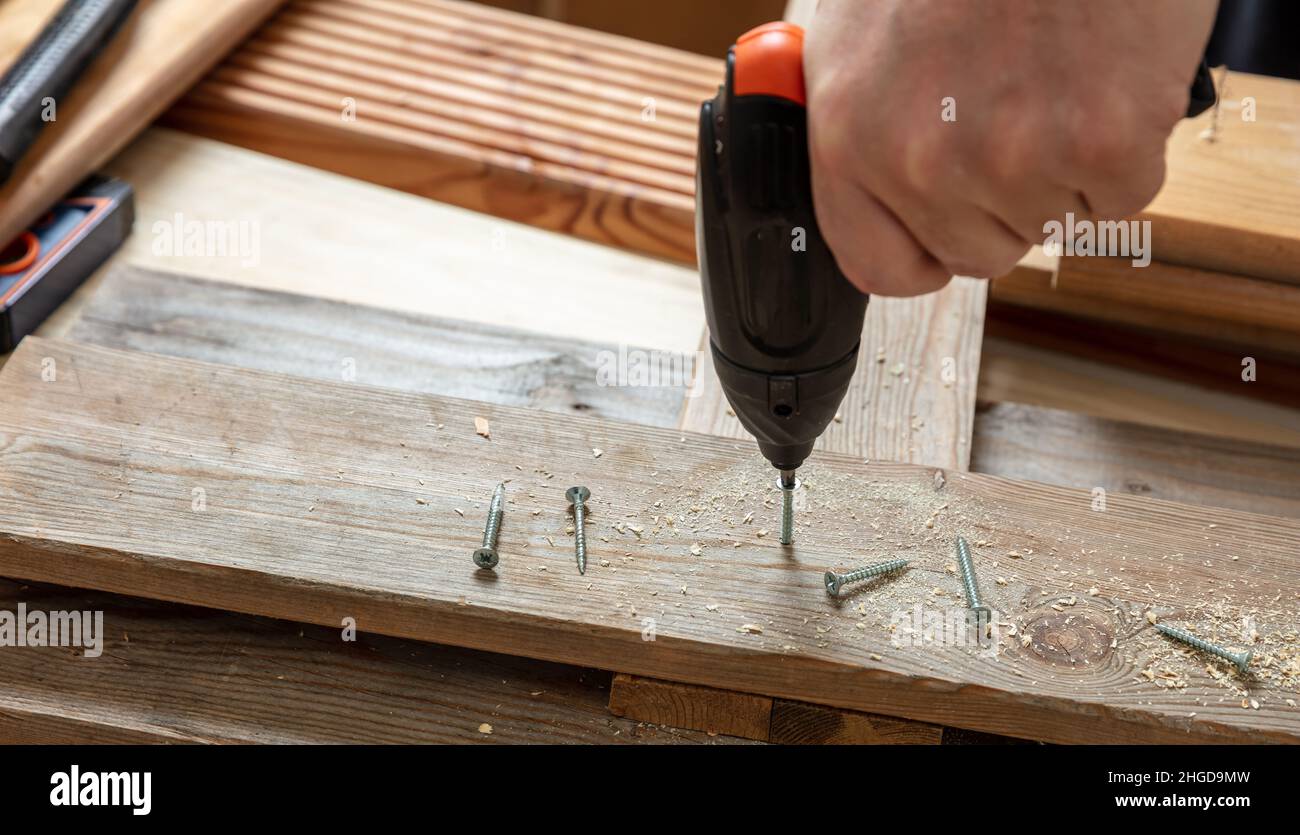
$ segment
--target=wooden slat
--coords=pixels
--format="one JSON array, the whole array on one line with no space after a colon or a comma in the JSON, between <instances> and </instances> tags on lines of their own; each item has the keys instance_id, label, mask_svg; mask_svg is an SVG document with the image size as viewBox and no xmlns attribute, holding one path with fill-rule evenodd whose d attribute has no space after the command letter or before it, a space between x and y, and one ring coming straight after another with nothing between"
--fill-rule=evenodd
<instances>
[{"instance_id":1,"label":"wooden slat","mask_svg":"<svg viewBox=\"0 0 1300 835\"><path fill-rule=\"evenodd\" d=\"M793 701L616 673L610 687L609 709L614 715L642 722L780 744L940 744L943 740L943 728L932 724Z\"/></svg>"},{"instance_id":2,"label":"wooden slat","mask_svg":"<svg viewBox=\"0 0 1300 835\"><path fill-rule=\"evenodd\" d=\"M124 242L118 261L160 271L374 307L614 345L623 344L695 354L703 321L697 273L690 269L422 199L176 131L153 128L107 168L137 187L137 233ZM158 245L163 236L173 235L178 223L244 225L258 236L256 253L226 257L172 253Z\"/></svg>"},{"instance_id":3,"label":"wooden slat","mask_svg":"<svg viewBox=\"0 0 1300 835\"><path fill-rule=\"evenodd\" d=\"M970 437L979 369L987 283L961 277L942 292L911 299L873 298L869 305L857 370L836 419L819 440L816 449L874 460L888 460L964 470L968 467ZM680 426L685 430L753 441L727 404L705 343L697 389L685 403Z\"/></svg>"},{"instance_id":4,"label":"wooden slat","mask_svg":"<svg viewBox=\"0 0 1300 835\"><path fill-rule=\"evenodd\" d=\"M1024 404L983 404L976 414L972 470L1013 479L1131 494L1187 503L1233 508L1249 512L1300 518L1300 450L1103 419Z\"/></svg>"},{"instance_id":5,"label":"wooden slat","mask_svg":"<svg viewBox=\"0 0 1300 835\"><path fill-rule=\"evenodd\" d=\"M0 242L10 241L72 188L106 162L276 8L281 0L234 0L217 4L195 4L186 0L154 0L141 7L65 99L58 102L58 119L48 126L0 193ZM11 10L8 3L0 11L0 29L8 29L7 15L14 14L26 32L30 4ZM0 64L8 64L8 57L0 54Z\"/></svg>"},{"instance_id":6,"label":"wooden slat","mask_svg":"<svg viewBox=\"0 0 1300 835\"><path fill-rule=\"evenodd\" d=\"M721 61L519 14L451 0L322 0L293 3L247 46L208 78L168 115L170 125L442 201L617 246L694 264L693 213L694 135L699 103L713 93L722 77ZM355 102L355 120L343 119L344 100Z\"/></svg>"},{"instance_id":7,"label":"wooden slat","mask_svg":"<svg viewBox=\"0 0 1300 835\"><path fill-rule=\"evenodd\" d=\"M1300 356L1300 318L1294 314L1300 307L1300 286L1155 262L1144 268L1136 268L1126 259L1087 257L1066 257L1055 273L1025 265L992 282L989 295L996 302L1175 334L1277 355Z\"/></svg>"},{"instance_id":8,"label":"wooden slat","mask_svg":"<svg viewBox=\"0 0 1300 835\"><path fill-rule=\"evenodd\" d=\"M1152 254L1159 260L1201 269L1300 283L1300 163L1300 82L1232 72L1224 85L1220 74L1221 111L1213 141L1205 137L1214 119L1213 111L1178 124L1167 146L1168 173L1162 192L1140 217L1151 221ZM1247 98L1254 99L1255 121L1245 121Z\"/></svg>"},{"instance_id":9,"label":"wooden slat","mask_svg":"<svg viewBox=\"0 0 1300 835\"><path fill-rule=\"evenodd\" d=\"M1300 579L1293 556L1300 522L1114 495L1098 513L1090 493L964 474L822 456L808 474L812 494L794 550L782 549L742 517L770 518L767 464L722 439L290 377L28 338L0 374L13 398L0 419L0 570L11 576L70 583L330 625L353 615L363 630L480 648L1040 739L1064 741L1296 740L1300 714L1284 701L1293 691ZM960 606L959 586L947 570L952 535L972 538L987 597L1018 630L994 659L954 646L893 647L887 624L913 605ZM1236 645L1243 621L1259 629L1253 680L1213 679L1203 659L1171 646L1148 628L1147 612ZM914 570L838 606L824 597L822 571L898 553L914 558ZM488 486L510 478L503 564L490 583L467 556L477 538ZM561 496L579 478L592 488L591 573L576 575ZM490 420L491 440L474 434L474 416ZM195 486L206 489L206 511L192 510ZM611 528L617 521L642 525L642 537Z\"/></svg>"},{"instance_id":10,"label":"wooden slat","mask_svg":"<svg viewBox=\"0 0 1300 835\"><path fill-rule=\"evenodd\" d=\"M80 342L333 381L348 379L363 384L571 414L577 413L647 425L674 426L687 383L665 377L655 386L601 385L597 369L619 354L619 346L539 336L497 327L355 306L316 298L189 278L120 266L107 277L68 337ZM624 347L634 358L641 349Z\"/></svg>"},{"instance_id":11,"label":"wooden slat","mask_svg":"<svg viewBox=\"0 0 1300 835\"><path fill-rule=\"evenodd\" d=\"M13 613L23 603L29 611L103 611L103 655L91 659L68 647L28 647L0 652L0 740L9 743L162 743L461 744L670 743L711 741L706 734L666 730L611 717L604 706L609 673L360 633L354 642L342 641L340 627L312 626L125 597L0 579L0 609Z\"/></svg>"},{"instance_id":12,"label":"wooden slat","mask_svg":"<svg viewBox=\"0 0 1300 835\"><path fill-rule=\"evenodd\" d=\"M609 709L614 715L641 722L700 731L711 734L726 734L741 738L766 742L769 738L773 701L770 697L724 691L713 688L664 681L619 673L614 676L610 691Z\"/></svg>"}]
</instances>

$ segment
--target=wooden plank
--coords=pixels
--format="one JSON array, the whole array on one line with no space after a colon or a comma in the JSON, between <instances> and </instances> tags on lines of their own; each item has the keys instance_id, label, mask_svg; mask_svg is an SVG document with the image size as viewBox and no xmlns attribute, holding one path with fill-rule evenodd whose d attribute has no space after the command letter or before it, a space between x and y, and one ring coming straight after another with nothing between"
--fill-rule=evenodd
<instances>
[{"instance_id":1,"label":"wooden plank","mask_svg":"<svg viewBox=\"0 0 1300 835\"><path fill-rule=\"evenodd\" d=\"M1221 108L1213 140L1207 139L1207 130L1216 123L1213 111L1178 124L1167 146L1168 171L1164 187L1140 218L1151 221L1152 253L1158 260L1206 270L1300 283L1300 198L1300 82L1241 73L1218 74Z\"/></svg>"},{"instance_id":2,"label":"wooden plank","mask_svg":"<svg viewBox=\"0 0 1300 835\"><path fill-rule=\"evenodd\" d=\"M1126 259L1089 257L1062 258L1057 273L1023 266L991 282L990 293L992 301L1099 321L1194 337L1199 341L1238 346L1251 353L1265 352L1293 356L1300 355L1300 318L1293 314L1300 306L1300 286L1155 262L1143 269L1134 268Z\"/></svg>"},{"instance_id":3,"label":"wooden plank","mask_svg":"<svg viewBox=\"0 0 1300 835\"><path fill-rule=\"evenodd\" d=\"M693 264L694 142L699 102L713 94L722 77L722 61L538 18L451 0L324 0L293 4L168 114L167 123L204 135L445 202L604 243Z\"/></svg>"},{"instance_id":4,"label":"wooden plank","mask_svg":"<svg viewBox=\"0 0 1300 835\"><path fill-rule=\"evenodd\" d=\"M806 745L810 744L859 745L914 744L938 745L943 741L943 729L936 725L853 711L828 709L821 706L780 699L776 699L772 708L769 741L776 744Z\"/></svg>"},{"instance_id":5,"label":"wooden plank","mask_svg":"<svg viewBox=\"0 0 1300 835\"><path fill-rule=\"evenodd\" d=\"M967 468L978 375L987 283L973 279L956 279L945 291L911 299L872 298L868 311L858 365L838 417L818 441L818 451L963 470ZM683 430L734 438L750 437L732 413L716 376L706 341L694 396L685 402L680 426Z\"/></svg>"},{"instance_id":6,"label":"wooden plank","mask_svg":"<svg viewBox=\"0 0 1300 835\"><path fill-rule=\"evenodd\" d=\"M614 676L610 689L609 709L614 715L653 724L780 744L940 744L943 728L926 723L732 691L629 675L620 673Z\"/></svg>"},{"instance_id":7,"label":"wooden plank","mask_svg":"<svg viewBox=\"0 0 1300 835\"><path fill-rule=\"evenodd\" d=\"M742 520L770 516L767 464L722 439L278 375L29 338L0 373L13 397L0 422L0 570L7 574L332 625L352 615L362 630L522 655L1052 741L1262 741L1300 738L1300 713L1284 701L1294 691L1300 522L1113 495L1101 513L1088 492L901 465L873 464L826 454L807 472L812 496L793 550L785 550ZM961 606L958 585L945 568L957 532L975 541L987 597L1017 631L993 659L958 645L892 646L888 623L914 606ZM1171 646L1149 629L1148 613L1235 645L1244 622L1259 630L1253 679L1212 678L1203 659ZM916 569L836 607L820 588L823 570L897 554L911 555ZM503 563L491 583L468 560L490 483L511 478ZM592 487L591 574L576 576L561 493L579 478ZM490 419L491 440L474 434L475 416ZM610 528L616 521L642 525L642 537ZM206 510L193 511L194 487L204 487Z\"/></svg>"},{"instance_id":8,"label":"wooden plank","mask_svg":"<svg viewBox=\"0 0 1300 835\"><path fill-rule=\"evenodd\" d=\"M321 299L183 277L123 266L109 274L70 332L70 339L96 345L206 361L324 380L345 381L569 414L578 413L653 426L673 427L686 389L685 380L660 379L657 385L604 385L598 371L618 359L620 347L527 334L503 328L356 306Z\"/></svg>"},{"instance_id":9,"label":"wooden plank","mask_svg":"<svg viewBox=\"0 0 1300 835\"><path fill-rule=\"evenodd\" d=\"M664 681L619 673L615 675L610 691L609 710L616 716L653 724L700 731L710 734L724 734L751 740L768 741L773 702L770 697L736 693L707 687Z\"/></svg>"},{"instance_id":10,"label":"wooden plank","mask_svg":"<svg viewBox=\"0 0 1300 835\"><path fill-rule=\"evenodd\" d=\"M175 0L154 0L141 6L117 37L63 101L57 102L57 120L46 128L5 187L0 188L0 241L9 241L82 180L105 163L271 13L281 0L238 0L211 5ZM21 22L31 19L21 6L14 13ZM8 27L6 19L0 19L0 31Z\"/></svg>"},{"instance_id":11,"label":"wooden plank","mask_svg":"<svg viewBox=\"0 0 1300 835\"><path fill-rule=\"evenodd\" d=\"M561 337L695 354L703 319L696 271L444 205L182 133L153 128L107 168L137 187L137 233L126 240L116 262L173 273L415 314L466 321ZM189 228L240 229L242 224L256 247L229 255L177 252L166 239ZM95 288L92 284L52 321L50 333L60 333Z\"/></svg>"},{"instance_id":12,"label":"wooden plank","mask_svg":"<svg viewBox=\"0 0 1300 835\"><path fill-rule=\"evenodd\" d=\"M1249 512L1300 518L1300 449L1268 445L1097 418L1079 414L1019 404L982 404L976 416L972 470L1013 479L1139 495L1179 502L1239 509Z\"/></svg>"},{"instance_id":13,"label":"wooden plank","mask_svg":"<svg viewBox=\"0 0 1300 835\"><path fill-rule=\"evenodd\" d=\"M312 626L112 595L0 579L0 610L103 612L103 654L93 660L65 647L13 647L0 654L0 739L7 743L150 743L439 744L694 743L711 741L705 734L665 730L611 717L604 707L609 673L360 633L354 642L343 642L339 626Z\"/></svg>"}]
</instances>

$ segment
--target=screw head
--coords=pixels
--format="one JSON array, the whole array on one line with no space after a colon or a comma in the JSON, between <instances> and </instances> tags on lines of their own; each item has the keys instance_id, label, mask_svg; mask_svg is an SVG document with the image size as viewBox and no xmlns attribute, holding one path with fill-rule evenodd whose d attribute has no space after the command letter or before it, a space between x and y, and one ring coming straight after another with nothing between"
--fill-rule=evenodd
<instances>
[{"instance_id":1,"label":"screw head","mask_svg":"<svg viewBox=\"0 0 1300 835\"><path fill-rule=\"evenodd\" d=\"M473 560L478 567L485 569L493 569L499 563L499 558L495 549L482 547L475 550L473 554Z\"/></svg>"},{"instance_id":2,"label":"screw head","mask_svg":"<svg viewBox=\"0 0 1300 835\"><path fill-rule=\"evenodd\" d=\"M1245 674L1253 657L1253 650L1248 650L1237 655L1236 660L1236 664L1240 673Z\"/></svg>"},{"instance_id":3,"label":"screw head","mask_svg":"<svg viewBox=\"0 0 1300 835\"><path fill-rule=\"evenodd\" d=\"M825 588L829 596L834 597L838 595L842 585L842 576L833 572L827 571L824 577Z\"/></svg>"},{"instance_id":4,"label":"screw head","mask_svg":"<svg viewBox=\"0 0 1300 835\"><path fill-rule=\"evenodd\" d=\"M569 503L573 505L586 502L590 495L590 491L584 486L577 486L567 489L565 496Z\"/></svg>"}]
</instances>

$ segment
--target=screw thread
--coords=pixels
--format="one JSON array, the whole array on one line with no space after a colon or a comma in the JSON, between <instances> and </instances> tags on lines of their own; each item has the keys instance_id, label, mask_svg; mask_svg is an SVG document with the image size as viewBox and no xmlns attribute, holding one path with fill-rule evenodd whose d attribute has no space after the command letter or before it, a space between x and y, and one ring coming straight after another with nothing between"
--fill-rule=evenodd
<instances>
[{"instance_id":1,"label":"screw thread","mask_svg":"<svg viewBox=\"0 0 1300 835\"><path fill-rule=\"evenodd\" d=\"M504 483L499 483L495 490L491 502L483 537L483 547L495 549L497 544L501 524L503 516L504 490Z\"/></svg>"},{"instance_id":2,"label":"screw thread","mask_svg":"<svg viewBox=\"0 0 1300 835\"><path fill-rule=\"evenodd\" d=\"M794 494L801 484L793 471L787 471L783 470L777 480L777 485L782 493L782 504L781 521L779 541L781 545L792 545L793 537Z\"/></svg>"},{"instance_id":3,"label":"screw thread","mask_svg":"<svg viewBox=\"0 0 1300 835\"><path fill-rule=\"evenodd\" d=\"M575 547L577 563L580 573L585 575L585 570L587 562L585 532L584 528L585 520L585 506L580 502L574 505Z\"/></svg>"},{"instance_id":4,"label":"screw thread","mask_svg":"<svg viewBox=\"0 0 1300 835\"><path fill-rule=\"evenodd\" d=\"M860 568L843 574L841 581L844 584L852 583L897 571L909 564L909 559L897 559Z\"/></svg>"},{"instance_id":5,"label":"screw thread","mask_svg":"<svg viewBox=\"0 0 1300 835\"><path fill-rule=\"evenodd\" d=\"M1209 642L1183 630L1163 624L1157 624L1156 629L1163 634L1176 640L1193 647L1229 661L1244 670L1250 659L1250 653L1233 653L1225 648Z\"/></svg>"},{"instance_id":6,"label":"screw thread","mask_svg":"<svg viewBox=\"0 0 1300 835\"><path fill-rule=\"evenodd\" d=\"M974 609L984 608L976 582L968 544L963 537L956 537L956 543L957 559L969 608Z\"/></svg>"}]
</instances>

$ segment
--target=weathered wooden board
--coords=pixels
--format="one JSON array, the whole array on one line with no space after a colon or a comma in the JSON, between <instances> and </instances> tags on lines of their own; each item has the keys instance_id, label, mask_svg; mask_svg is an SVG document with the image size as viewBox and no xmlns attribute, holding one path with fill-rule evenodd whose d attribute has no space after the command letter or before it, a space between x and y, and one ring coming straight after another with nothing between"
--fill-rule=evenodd
<instances>
[{"instance_id":1,"label":"weathered wooden board","mask_svg":"<svg viewBox=\"0 0 1300 835\"><path fill-rule=\"evenodd\" d=\"M941 292L911 299L873 298L869 305L857 369L838 416L818 441L817 450L867 458L967 470L979 371L987 282L961 277ZM680 426L685 430L753 441L729 407L714 370L706 336L695 396L685 401Z\"/></svg>"},{"instance_id":2,"label":"weathered wooden board","mask_svg":"<svg viewBox=\"0 0 1300 835\"><path fill-rule=\"evenodd\" d=\"M154 0L142 4L119 34L64 100L57 102L57 119L47 127L0 192L0 246L11 239L117 152L280 5L281 0L231 0L218 4L197 4L183 0ZM38 29L30 24L61 3L46 0L0 6L0 30L10 29L9 16L14 15L14 29L28 35ZM0 48L20 52L26 41L0 41ZM17 54L0 51L0 72Z\"/></svg>"},{"instance_id":3,"label":"weathered wooden board","mask_svg":"<svg viewBox=\"0 0 1300 835\"><path fill-rule=\"evenodd\" d=\"M0 579L0 610L103 612L102 656L86 657L79 647L9 647L0 656L0 741L7 743L310 743L314 744L457 743L692 743L714 741L705 734L661 729L611 717L605 707L609 673L360 633L352 643L342 640L340 628L312 626L121 596Z\"/></svg>"},{"instance_id":4,"label":"weathered wooden board","mask_svg":"<svg viewBox=\"0 0 1300 835\"><path fill-rule=\"evenodd\" d=\"M617 365L621 347L536 335L504 328L346 304L328 300L173 275L123 266L111 271L68 335L74 341L295 375L306 378L356 383L564 413L575 413L653 426L675 426L688 381L662 376L654 386L612 385L618 378L601 372ZM651 352L622 345L622 356L649 357Z\"/></svg>"},{"instance_id":5,"label":"weathered wooden board","mask_svg":"<svg viewBox=\"0 0 1300 835\"><path fill-rule=\"evenodd\" d=\"M1137 495L1195 504L1233 508L1254 513L1300 518L1300 449L1169 430L1025 405L1024 404L982 404L976 415L971 470L1015 479Z\"/></svg>"},{"instance_id":6,"label":"weathered wooden board","mask_svg":"<svg viewBox=\"0 0 1300 835\"><path fill-rule=\"evenodd\" d=\"M703 320L697 271L423 199L176 131L153 128L107 168L137 187L137 232L123 244L118 261L162 271L380 308L511 328L550 336L695 353ZM211 252L203 248L207 229L247 231L248 251ZM180 252L170 243L176 234L196 236L200 247Z\"/></svg>"},{"instance_id":7,"label":"weathered wooden board","mask_svg":"<svg viewBox=\"0 0 1300 835\"><path fill-rule=\"evenodd\" d=\"M621 674L614 675L610 690L609 707L613 715L650 723L779 744L941 744L945 729L928 723L706 687Z\"/></svg>"},{"instance_id":8,"label":"weathered wooden board","mask_svg":"<svg viewBox=\"0 0 1300 835\"><path fill-rule=\"evenodd\" d=\"M0 571L11 575L332 625L354 616L361 630L441 642L1048 740L1075 741L1296 740L1300 715L1294 707L1300 570L1294 560L1300 522L1112 495L1101 512L1088 492L822 455L808 469L808 498L793 550L781 549L760 527L773 513L767 464L727 440L121 352L29 338L0 373L13 397L0 422ZM973 540L986 595L1006 623L996 655L952 644L892 645L889 626L920 607L961 607L958 583L947 570L956 533ZM1245 625L1259 632L1253 677L1238 681L1153 634L1147 614L1237 645ZM836 605L821 590L822 571L896 554L913 557L915 569ZM491 483L510 478L502 567L489 578L468 560ZM580 578L574 568L562 490L579 479L592 488L591 572ZM490 420L491 440L474 434L474 416Z\"/></svg>"}]
</instances>

